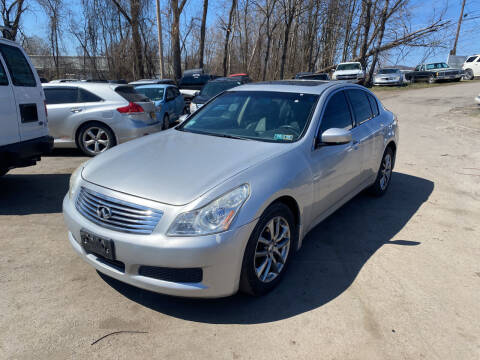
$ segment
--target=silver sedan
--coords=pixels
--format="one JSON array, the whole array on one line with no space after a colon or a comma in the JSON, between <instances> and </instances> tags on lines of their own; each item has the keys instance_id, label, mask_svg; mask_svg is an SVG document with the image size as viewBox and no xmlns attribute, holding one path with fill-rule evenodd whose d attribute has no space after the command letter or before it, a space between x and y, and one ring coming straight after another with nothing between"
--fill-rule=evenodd
<instances>
[{"instance_id":1,"label":"silver sedan","mask_svg":"<svg viewBox=\"0 0 480 360\"><path fill-rule=\"evenodd\" d=\"M139 137L157 132L162 129L161 119L156 118L154 105L148 98L137 92L131 85L80 82L58 83L43 84L47 107L50 133L55 139L54 146L58 148L63 147L77 147L87 155L92 156L97 155L116 145Z\"/></svg>"},{"instance_id":2,"label":"silver sedan","mask_svg":"<svg viewBox=\"0 0 480 360\"><path fill-rule=\"evenodd\" d=\"M379 197L388 190L397 151L398 130L396 117L367 89L355 84L294 80L244 85L227 91L212 100L175 128L119 146L83 164L72 174L70 188L63 205L69 240L73 248L82 258L101 272L126 283L153 291L177 296L200 297L219 297L231 295L239 290L255 295L265 294L281 281L294 254L301 246L305 235L324 219L364 189Z\"/></svg>"}]
</instances>

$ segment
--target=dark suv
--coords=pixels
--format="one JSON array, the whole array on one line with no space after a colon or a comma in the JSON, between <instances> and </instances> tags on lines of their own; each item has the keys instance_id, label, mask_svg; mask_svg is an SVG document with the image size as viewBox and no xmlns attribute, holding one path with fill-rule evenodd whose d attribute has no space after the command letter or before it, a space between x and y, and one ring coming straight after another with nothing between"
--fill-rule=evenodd
<instances>
[{"instance_id":1,"label":"dark suv","mask_svg":"<svg viewBox=\"0 0 480 360\"><path fill-rule=\"evenodd\" d=\"M246 82L236 78L224 77L220 77L209 81L195 97L191 100L190 107L190 113L192 113L202 106L211 99L224 91L243 84Z\"/></svg>"}]
</instances>

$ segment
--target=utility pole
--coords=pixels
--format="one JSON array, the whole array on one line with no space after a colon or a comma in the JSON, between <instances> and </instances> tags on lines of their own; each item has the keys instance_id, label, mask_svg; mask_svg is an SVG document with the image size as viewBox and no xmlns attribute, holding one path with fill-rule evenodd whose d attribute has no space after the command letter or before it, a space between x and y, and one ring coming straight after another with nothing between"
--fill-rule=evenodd
<instances>
[{"instance_id":1,"label":"utility pole","mask_svg":"<svg viewBox=\"0 0 480 360\"><path fill-rule=\"evenodd\" d=\"M156 0L156 10L157 20L158 40L159 55L160 73L160 77L163 79L165 75L163 56L163 50L162 29L161 21L160 4L160 0Z\"/></svg>"},{"instance_id":2,"label":"utility pole","mask_svg":"<svg viewBox=\"0 0 480 360\"><path fill-rule=\"evenodd\" d=\"M462 3L461 11L457 27L455 40L453 48L450 52L450 55L456 55L456 49L460 31L462 21L463 17L464 9L466 0L463 0Z\"/></svg>"}]
</instances>

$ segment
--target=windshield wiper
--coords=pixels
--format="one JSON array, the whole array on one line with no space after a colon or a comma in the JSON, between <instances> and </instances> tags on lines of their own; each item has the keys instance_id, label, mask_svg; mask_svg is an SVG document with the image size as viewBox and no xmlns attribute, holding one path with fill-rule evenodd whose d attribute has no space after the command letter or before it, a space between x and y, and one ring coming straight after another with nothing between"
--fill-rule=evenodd
<instances>
[{"instance_id":1,"label":"windshield wiper","mask_svg":"<svg viewBox=\"0 0 480 360\"><path fill-rule=\"evenodd\" d=\"M199 131L193 131L189 129L188 130L182 127L180 128L179 128L176 130L187 132L204 135L214 136L219 137L235 139L246 140L253 140L253 139L245 137L238 136L227 134L218 133L214 133Z\"/></svg>"}]
</instances>

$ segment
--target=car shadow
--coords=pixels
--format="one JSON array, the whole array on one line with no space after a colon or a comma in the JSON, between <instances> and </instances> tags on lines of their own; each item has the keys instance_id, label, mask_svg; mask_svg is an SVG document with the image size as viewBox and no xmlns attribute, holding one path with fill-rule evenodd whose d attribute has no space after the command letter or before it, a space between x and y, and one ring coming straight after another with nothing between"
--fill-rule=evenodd
<instances>
[{"instance_id":1,"label":"car shadow","mask_svg":"<svg viewBox=\"0 0 480 360\"><path fill-rule=\"evenodd\" d=\"M42 156L45 157L85 157L87 156L83 153L77 148L54 148L49 154Z\"/></svg>"},{"instance_id":2,"label":"car shadow","mask_svg":"<svg viewBox=\"0 0 480 360\"><path fill-rule=\"evenodd\" d=\"M153 310L175 317L192 321L220 324L238 323L243 324L266 323L291 317L322 306L343 293L352 283L365 263L381 246L416 246L420 243L406 239L393 239L396 235L408 222L424 202L428 199L434 188L434 183L425 179L401 173L394 173L390 187L386 195L378 199L362 193L344 206L311 231L304 240L303 247L296 253L284 278L277 288L265 296L256 298L240 294L221 299L192 299L171 297L136 288L99 273L103 280L124 296Z\"/></svg>"},{"instance_id":3,"label":"car shadow","mask_svg":"<svg viewBox=\"0 0 480 360\"><path fill-rule=\"evenodd\" d=\"M39 214L60 213L62 210L62 202L64 197L68 191L70 174L30 174L26 175L14 174L8 174L0 179L0 215L22 215Z\"/></svg>"}]
</instances>

